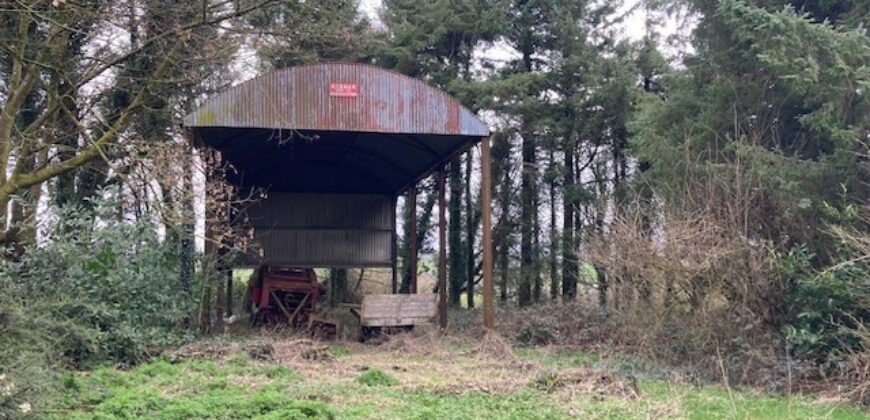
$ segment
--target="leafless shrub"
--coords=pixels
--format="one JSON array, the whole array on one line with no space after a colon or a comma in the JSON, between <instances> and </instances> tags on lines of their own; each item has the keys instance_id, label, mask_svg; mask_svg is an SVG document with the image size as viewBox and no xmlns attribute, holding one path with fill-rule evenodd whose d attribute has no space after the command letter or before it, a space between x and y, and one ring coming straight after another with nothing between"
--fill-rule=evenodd
<instances>
[{"instance_id":1,"label":"leafless shrub","mask_svg":"<svg viewBox=\"0 0 870 420\"><path fill-rule=\"evenodd\" d=\"M848 395L849 399L856 401L866 406L870 406L870 327L862 324L857 331L863 343L863 351L854 352L847 357L844 369L842 375L838 378L838 382L849 387Z\"/></svg>"},{"instance_id":2,"label":"leafless shrub","mask_svg":"<svg viewBox=\"0 0 870 420\"><path fill-rule=\"evenodd\" d=\"M616 329L616 338L642 356L695 367L713 377L720 371L716 348L721 349L725 368L733 382L765 379L757 374L771 370L779 348L775 327L781 311L779 298L783 291L773 251L766 245L749 239L712 212L664 214L654 231L638 220L617 216L608 235L591 238L584 258L606 273L610 288L610 311L614 313L612 327Z\"/></svg>"}]
</instances>

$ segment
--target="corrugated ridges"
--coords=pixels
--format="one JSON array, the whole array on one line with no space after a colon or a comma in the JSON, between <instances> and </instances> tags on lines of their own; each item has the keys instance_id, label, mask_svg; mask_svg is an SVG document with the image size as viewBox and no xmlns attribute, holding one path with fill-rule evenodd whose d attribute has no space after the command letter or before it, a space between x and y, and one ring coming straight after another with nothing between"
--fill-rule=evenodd
<instances>
[{"instance_id":1,"label":"corrugated ridges","mask_svg":"<svg viewBox=\"0 0 870 420\"><path fill-rule=\"evenodd\" d=\"M420 81L398 73L371 65L354 63L323 63L293 67L272 72L233 87L213 97L202 107L185 118L185 127L236 127L340 131L478 136L489 136L489 130L480 119L456 100L445 93ZM349 83L358 85L359 92L357 97L337 97L329 95L329 83Z\"/></svg>"}]
</instances>

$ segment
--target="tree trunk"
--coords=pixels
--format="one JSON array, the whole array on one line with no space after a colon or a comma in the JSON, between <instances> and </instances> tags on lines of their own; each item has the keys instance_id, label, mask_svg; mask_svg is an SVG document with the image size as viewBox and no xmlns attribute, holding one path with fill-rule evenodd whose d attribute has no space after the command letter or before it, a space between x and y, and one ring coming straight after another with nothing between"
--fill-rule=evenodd
<instances>
[{"instance_id":1,"label":"tree trunk","mask_svg":"<svg viewBox=\"0 0 870 420\"><path fill-rule=\"evenodd\" d=\"M540 196L536 193L533 200L534 213L533 226L532 232L533 236L533 245L534 279L532 293L533 301L537 303L541 300L543 277L543 266L541 246L540 240L541 234L539 214L538 210L540 206Z\"/></svg>"},{"instance_id":2,"label":"tree trunk","mask_svg":"<svg viewBox=\"0 0 870 420\"><path fill-rule=\"evenodd\" d=\"M472 153L472 149L469 149L465 161L465 206L466 212L465 216L466 230L466 245L465 249L466 265L466 284L467 308L474 308L474 292L475 266L474 250L476 225L474 222L474 210L471 192L472 162L473 157Z\"/></svg>"},{"instance_id":3,"label":"tree trunk","mask_svg":"<svg viewBox=\"0 0 870 420\"><path fill-rule=\"evenodd\" d=\"M575 182L574 154L575 150L572 138L567 137L564 149L565 155L563 189L563 220L562 243L562 294L565 301L573 300L576 296L578 279L578 264L576 255L575 234L575 211L576 193L574 192Z\"/></svg>"},{"instance_id":4,"label":"tree trunk","mask_svg":"<svg viewBox=\"0 0 870 420\"><path fill-rule=\"evenodd\" d=\"M75 156L78 145L78 136L74 134L80 131L72 119L71 114L78 118L78 108L75 100L72 96L63 98L64 106L68 111L59 115L55 126L58 148L56 153L58 160L64 161ZM70 204L77 204L75 188L75 183L76 171L70 171L61 174L55 179L53 198L55 203L59 208ZM62 92L69 90L65 86L65 82L60 81L58 90Z\"/></svg>"},{"instance_id":5,"label":"tree trunk","mask_svg":"<svg viewBox=\"0 0 870 420\"><path fill-rule=\"evenodd\" d=\"M604 232L605 202L602 198L606 195L607 191L606 180L601 175L599 169L593 168L594 175L599 199L595 205L594 224L596 233L601 236ZM607 300L607 291L611 287L603 270L601 267L596 266L599 297L599 304L605 307Z\"/></svg>"},{"instance_id":6,"label":"tree trunk","mask_svg":"<svg viewBox=\"0 0 870 420\"><path fill-rule=\"evenodd\" d=\"M606 307L607 301L608 282L607 281L606 274L603 268L595 265L598 287L598 298L599 306L603 308Z\"/></svg>"},{"instance_id":7,"label":"tree trunk","mask_svg":"<svg viewBox=\"0 0 870 420\"><path fill-rule=\"evenodd\" d=\"M24 251L23 246L35 244L37 239L36 222L36 211L42 191L42 182L30 187L19 197L11 202L11 211L5 241L15 249L17 255ZM46 151L42 151L37 154L32 151L36 147L20 147L16 165L16 171L23 172L31 172L46 159ZM21 112L16 119L16 124L20 127L25 127L29 125L38 117L40 105L35 94L27 95ZM19 139L20 143L25 143L27 139Z\"/></svg>"},{"instance_id":8,"label":"tree trunk","mask_svg":"<svg viewBox=\"0 0 870 420\"><path fill-rule=\"evenodd\" d=\"M181 202L181 210L179 215L181 219L178 248L180 269L179 280L182 292L189 298L191 283L194 269L193 265L194 251L195 218L193 188L193 173L192 169L193 157L193 146L190 139L185 139L183 146L184 150L184 155L182 159L182 187L180 191L181 196L175 200Z\"/></svg>"},{"instance_id":9,"label":"tree trunk","mask_svg":"<svg viewBox=\"0 0 870 420\"><path fill-rule=\"evenodd\" d=\"M559 295L559 284L558 261L557 255L559 248L558 233L556 224L557 220L556 203L556 177L551 169L551 174L549 181L550 218L549 255L550 298L555 301ZM550 168L555 169L555 160L554 151L550 149Z\"/></svg>"},{"instance_id":10,"label":"tree trunk","mask_svg":"<svg viewBox=\"0 0 870 420\"><path fill-rule=\"evenodd\" d=\"M345 298L345 293L347 289L347 268L332 268L330 271L330 293L329 297L330 305L335 306L336 304L343 303Z\"/></svg>"},{"instance_id":11,"label":"tree trunk","mask_svg":"<svg viewBox=\"0 0 870 420\"><path fill-rule=\"evenodd\" d=\"M10 217L5 242L13 247L15 255L21 255L27 245L35 245L37 241L36 216L36 212L42 191L42 183L30 187L23 195L17 197L11 201L11 206ZM24 156L18 159L17 165L22 165L28 172L37 166L36 156L32 155Z\"/></svg>"},{"instance_id":12,"label":"tree trunk","mask_svg":"<svg viewBox=\"0 0 870 420\"><path fill-rule=\"evenodd\" d=\"M518 289L518 304L522 307L531 303L532 295L532 284L534 280L536 267L534 255L534 225L537 213L535 207L535 198L537 194L536 179L536 166L535 145L531 133L525 132L523 136L522 153L522 162L523 166L521 188L521 216L520 220L521 238L521 255L520 278Z\"/></svg>"},{"instance_id":13,"label":"tree trunk","mask_svg":"<svg viewBox=\"0 0 870 420\"><path fill-rule=\"evenodd\" d=\"M416 244L415 249L418 255L420 250L425 242L428 235L431 233L433 224L432 216L437 197L436 191L425 191L421 186L417 186L422 190L419 192L427 194L422 207L422 211L417 218L417 227ZM400 293L411 293L411 273L412 267L410 255L409 231L410 223L410 211L416 210L408 208L406 212L406 221L405 225L406 234L403 243L403 266Z\"/></svg>"},{"instance_id":14,"label":"tree trunk","mask_svg":"<svg viewBox=\"0 0 870 420\"><path fill-rule=\"evenodd\" d=\"M494 146L493 151L494 157L493 168L498 173L499 186L498 197L499 219L494 231L494 245L496 249L496 257L499 275L499 299L503 302L508 300L509 278L509 257L511 242L512 225L510 212L513 189L513 180L511 176L511 163L510 159L511 149L509 136L494 137Z\"/></svg>"},{"instance_id":15,"label":"tree trunk","mask_svg":"<svg viewBox=\"0 0 870 420\"><path fill-rule=\"evenodd\" d=\"M462 256L462 222L461 215L462 177L459 158L454 158L449 165L449 191L448 212L449 216L448 229L448 261L449 265L448 274L448 281L450 290L449 297L449 305L455 307L459 306L461 290L465 282L464 277L465 269Z\"/></svg>"}]
</instances>

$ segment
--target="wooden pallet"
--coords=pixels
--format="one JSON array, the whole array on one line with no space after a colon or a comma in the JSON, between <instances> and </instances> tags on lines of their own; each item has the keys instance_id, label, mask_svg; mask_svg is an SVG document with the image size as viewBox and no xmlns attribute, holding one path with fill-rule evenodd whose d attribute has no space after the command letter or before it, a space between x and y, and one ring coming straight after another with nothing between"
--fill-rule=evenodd
<instances>
[{"instance_id":1,"label":"wooden pallet","mask_svg":"<svg viewBox=\"0 0 870 420\"><path fill-rule=\"evenodd\" d=\"M434 324L437 313L437 294L381 294L377 295L365 295L359 309L354 308L350 310L360 319L361 327L390 327L424 325Z\"/></svg>"}]
</instances>

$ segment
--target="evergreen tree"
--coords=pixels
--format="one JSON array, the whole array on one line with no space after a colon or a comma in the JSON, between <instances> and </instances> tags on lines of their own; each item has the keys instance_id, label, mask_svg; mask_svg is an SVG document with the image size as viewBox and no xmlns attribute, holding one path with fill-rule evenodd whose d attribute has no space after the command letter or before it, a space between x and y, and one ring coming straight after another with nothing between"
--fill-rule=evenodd
<instances>
[{"instance_id":1,"label":"evergreen tree","mask_svg":"<svg viewBox=\"0 0 870 420\"><path fill-rule=\"evenodd\" d=\"M448 264L449 302L451 306L459 306L462 289L465 283L465 274L463 258L462 235L461 201L462 193L462 179L459 159L457 158L449 162L449 170L448 174L449 184L448 221Z\"/></svg>"},{"instance_id":2,"label":"evergreen tree","mask_svg":"<svg viewBox=\"0 0 870 420\"><path fill-rule=\"evenodd\" d=\"M328 61L369 61L380 42L380 36L374 31L369 23L358 11L358 2L354 0L321 0L313 2L283 0L271 7L265 8L250 16L247 23L259 32L258 36L251 37L249 41L254 47L262 65L269 69L278 69L296 65Z\"/></svg>"},{"instance_id":3,"label":"evergreen tree","mask_svg":"<svg viewBox=\"0 0 870 420\"><path fill-rule=\"evenodd\" d=\"M547 148L562 152L566 163L572 170L559 175L566 176L563 188L572 192L564 201L566 222L563 226L564 249L562 253L563 261L563 292L569 299L575 293L577 268L574 252L574 207L573 186L576 179L574 154L581 143L579 135L590 88L583 78L588 77L583 70L602 53L593 47L590 33L594 33L605 46L612 41L612 34L600 32L596 28L613 10L613 5L602 6L583 1L541 0L508 1L506 23L502 39L517 51L517 58L509 61L500 71L497 79L492 84L493 108L513 117L521 140L522 176L520 191L520 277L518 285L518 301L521 306L527 305L540 294L542 280L541 276L540 221L538 206L541 192L539 186L542 169L538 164L539 154ZM557 271L551 268L552 276Z\"/></svg>"},{"instance_id":4,"label":"evergreen tree","mask_svg":"<svg viewBox=\"0 0 870 420\"><path fill-rule=\"evenodd\" d=\"M715 196L745 198L741 214L724 214L726 207L720 207L723 217L731 217L747 236L772 241L782 251L802 243L822 258L817 263L830 259L830 237L820 229L830 218L825 203L850 203L867 194L866 169L858 157L867 132L868 102L863 91L854 88L866 83L868 37L862 30L850 29L848 17L865 7L856 3L852 9L823 7L821 2L801 2L795 6L816 12L803 18L789 11L778 11L789 2L757 2L757 6L733 0L720 3L689 2L703 16L694 34L695 54L686 60L687 68L661 79L664 94L648 95L634 124L633 148L638 158L650 166L644 177L656 185L656 192L669 201L691 207L709 203L697 203L700 194L686 195L687 187L704 184L716 187ZM813 22L844 22L840 27Z\"/></svg>"},{"instance_id":5,"label":"evergreen tree","mask_svg":"<svg viewBox=\"0 0 870 420\"><path fill-rule=\"evenodd\" d=\"M421 78L455 96L465 105L475 111L478 107L480 92L475 87L472 71L472 62L475 49L482 43L492 40L496 33L499 11L497 3L468 0L442 0L427 2L411 0L386 0L384 4L384 22L389 32L389 42L377 52L377 63L414 77ZM466 217L464 231L462 213L463 181L460 156L450 162L448 172L449 183L448 220L448 263L449 303L453 306L458 306L462 287L468 288L470 300L473 280L474 254L468 251L473 244L474 227L468 223L474 219ZM463 242L462 236L463 230L467 235Z\"/></svg>"}]
</instances>

